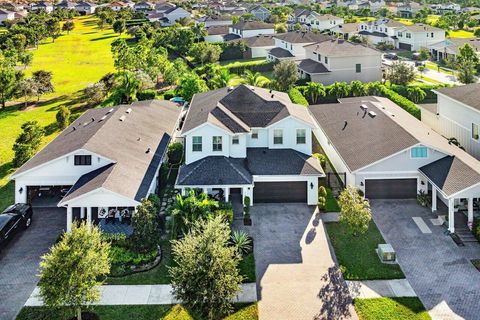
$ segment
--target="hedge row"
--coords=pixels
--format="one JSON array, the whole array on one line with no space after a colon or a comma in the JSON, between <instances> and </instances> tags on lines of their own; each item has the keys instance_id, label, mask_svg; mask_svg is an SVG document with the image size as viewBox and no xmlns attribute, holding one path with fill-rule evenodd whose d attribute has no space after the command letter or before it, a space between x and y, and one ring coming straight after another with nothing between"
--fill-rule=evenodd
<instances>
[{"instance_id":1,"label":"hedge row","mask_svg":"<svg viewBox=\"0 0 480 320\"><path fill-rule=\"evenodd\" d=\"M288 94L290 98L293 103L302 105L307 106L309 105L308 101L305 98L300 91L297 88L293 88L288 91Z\"/></svg>"},{"instance_id":2,"label":"hedge row","mask_svg":"<svg viewBox=\"0 0 480 320\"><path fill-rule=\"evenodd\" d=\"M391 84L390 88L397 93L405 97L407 97L407 89L410 87L418 87L422 89L426 94L426 96L424 100L427 100L436 101L437 97L437 95L432 91L440 88L445 87L445 85L439 84L418 84L410 86L398 85Z\"/></svg>"},{"instance_id":3,"label":"hedge row","mask_svg":"<svg viewBox=\"0 0 480 320\"><path fill-rule=\"evenodd\" d=\"M421 112L417 105L405 97L390 89L389 90L386 86L382 86L385 88L382 91L382 96L386 97L401 107L415 117L420 120L421 118Z\"/></svg>"},{"instance_id":4,"label":"hedge row","mask_svg":"<svg viewBox=\"0 0 480 320\"><path fill-rule=\"evenodd\" d=\"M244 74L245 70L249 70L252 72L265 72L272 71L273 69L273 62L263 61L259 64L258 61L248 61L250 62L245 62L236 64L226 65L221 68L227 69L230 73L240 74Z\"/></svg>"}]
</instances>

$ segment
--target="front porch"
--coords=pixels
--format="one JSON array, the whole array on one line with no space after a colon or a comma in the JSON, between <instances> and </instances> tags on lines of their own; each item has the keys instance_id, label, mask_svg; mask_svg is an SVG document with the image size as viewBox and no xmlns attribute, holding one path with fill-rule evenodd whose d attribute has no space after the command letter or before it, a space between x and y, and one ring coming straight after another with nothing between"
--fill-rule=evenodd
<instances>
[{"instance_id":1,"label":"front porch","mask_svg":"<svg viewBox=\"0 0 480 320\"><path fill-rule=\"evenodd\" d=\"M71 231L71 227L74 222L86 222L88 226L97 225L103 233L121 233L129 235L133 234L133 229L131 221L132 217L135 212L135 207L112 207L67 207L67 231Z\"/></svg>"}]
</instances>

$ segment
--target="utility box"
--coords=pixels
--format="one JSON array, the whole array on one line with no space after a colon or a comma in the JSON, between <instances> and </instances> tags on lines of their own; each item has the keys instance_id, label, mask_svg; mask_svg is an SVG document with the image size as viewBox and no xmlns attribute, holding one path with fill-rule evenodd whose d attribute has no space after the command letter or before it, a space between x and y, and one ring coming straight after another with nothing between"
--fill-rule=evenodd
<instances>
[{"instance_id":1,"label":"utility box","mask_svg":"<svg viewBox=\"0 0 480 320\"><path fill-rule=\"evenodd\" d=\"M393 248L390 244L379 244L378 247L377 251L380 258L382 262L384 262L391 263L396 261L396 254Z\"/></svg>"}]
</instances>

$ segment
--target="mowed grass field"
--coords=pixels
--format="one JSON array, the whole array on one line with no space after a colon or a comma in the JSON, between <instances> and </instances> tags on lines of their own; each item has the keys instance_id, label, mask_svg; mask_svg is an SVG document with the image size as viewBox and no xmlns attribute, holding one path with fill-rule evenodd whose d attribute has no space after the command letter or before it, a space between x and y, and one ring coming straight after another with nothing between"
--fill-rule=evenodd
<instances>
[{"instance_id":1,"label":"mowed grass field","mask_svg":"<svg viewBox=\"0 0 480 320\"><path fill-rule=\"evenodd\" d=\"M111 29L99 30L96 25L96 19L92 17L80 17L74 19L75 28L69 35L65 33L53 43L50 39L45 41L36 49L32 51L34 55L32 66L26 72L26 76L37 70L44 70L53 72L53 81L55 88L55 92L41 97L40 103L23 111L23 103L15 103L0 111L0 210L14 201L13 192L13 184L9 183L9 177L14 170L11 164L13 157L12 147L16 138L21 131L21 125L26 121L35 120L45 127L55 122L55 115L61 104L72 108L72 114L79 105L78 99L81 95L81 90L90 84L98 81L103 75L114 70L113 61L110 49L111 42L119 37ZM50 130L44 140L45 145L60 132Z\"/></svg>"}]
</instances>

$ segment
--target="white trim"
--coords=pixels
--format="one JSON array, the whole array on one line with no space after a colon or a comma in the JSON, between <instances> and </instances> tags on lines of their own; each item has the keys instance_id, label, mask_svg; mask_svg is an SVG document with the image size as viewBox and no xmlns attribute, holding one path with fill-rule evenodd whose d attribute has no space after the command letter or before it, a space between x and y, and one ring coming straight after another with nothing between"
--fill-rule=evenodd
<instances>
[{"instance_id":1,"label":"white trim","mask_svg":"<svg viewBox=\"0 0 480 320\"><path fill-rule=\"evenodd\" d=\"M205 126L211 126L220 130L231 136L234 135L233 133L226 130L207 121L200 125L193 128L186 132L182 132L181 135L183 137L187 136L187 135L191 134L192 131L202 128ZM186 119L187 119L188 113L187 114L185 118Z\"/></svg>"},{"instance_id":2,"label":"white trim","mask_svg":"<svg viewBox=\"0 0 480 320\"><path fill-rule=\"evenodd\" d=\"M397 152L388 156L373 162L365 166L355 170L350 173L357 173L361 170L365 169L374 165L380 163L384 161L400 154L411 149L413 147L417 146L422 145L420 142L416 144L415 144Z\"/></svg>"},{"instance_id":3,"label":"white trim","mask_svg":"<svg viewBox=\"0 0 480 320\"><path fill-rule=\"evenodd\" d=\"M278 123L286 120L287 119L291 118L298 121L303 123L313 129L314 127L315 129L315 124L309 123L304 120L303 120L292 115L290 115L273 123L265 127L260 127L258 128L264 129L268 129ZM290 104L304 108L308 108L301 105L300 105L292 103ZM254 129L253 127L252 129Z\"/></svg>"},{"instance_id":4,"label":"white trim","mask_svg":"<svg viewBox=\"0 0 480 320\"><path fill-rule=\"evenodd\" d=\"M431 91L437 94L442 96L458 103L468 108L477 113L480 113L480 111L479 110L472 107L464 103L453 98L438 91L434 89L434 90ZM437 101L437 105L438 107L438 103Z\"/></svg>"},{"instance_id":5,"label":"white trim","mask_svg":"<svg viewBox=\"0 0 480 320\"><path fill-rule=\"evenodd\" d=\"M480 182L477 183L466 188L451 195L450 196L451 198L456 196L457 195L461 193L469 190L474 188L478 186L480 186Z\"/></svg>"},{"instance_id":6,"label":"white trim","mask_svg":"<svg viewBox=\"0 0 480 320\"><path fill-rule=\"evenodd\" d=\"M175 184L174 187L176 189L189 189L212 188L237 188L248 187L252 187L255 185L253 184L241 184L235 185L237 184L219 185L181 185Z\"/></svg>"},{"instance_id":7,"label":"white trim","mask_svg":"<svg viewBox=\"0 0 480 320\"><path fill-rule=\"evenodd\" d=\"M74 200L77 201L92 195L92 194L100 192L108 192L119 197L129 201L134 202L139 206L140 202L136 200L127 197L104 187L100 187L91 191L78 196L74 198L70 199L65 202L64 203L62 199L57 205L58 207L67 206Z\"/></svg>"}]
</instances>

